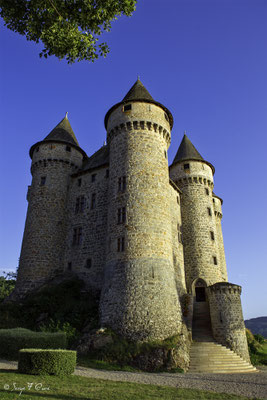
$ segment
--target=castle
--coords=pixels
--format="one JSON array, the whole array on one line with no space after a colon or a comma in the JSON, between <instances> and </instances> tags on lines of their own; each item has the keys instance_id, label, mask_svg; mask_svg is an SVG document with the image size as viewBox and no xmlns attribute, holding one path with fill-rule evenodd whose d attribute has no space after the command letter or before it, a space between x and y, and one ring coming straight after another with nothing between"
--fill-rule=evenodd
<instances>
[{"instance_id":1,"label":"castle","mask_svg":"<svg viewBox=\"0 0 267 400\"><path fill-rule=\"evenodd\" d=\"M101 293L100 308L101 326L109 326L125 337L137 341L164 339L180 332L184 326L194 339L194 326L198 327L198 305L203 306L199 319L209 319L213 338L249 362L248 351L240 299L241 287L228 282L221 225L222 211L222 199L213 193L213 177L215 170L212 164L204 159L185 134L172 164L168 167L167 151L170 144L173 118L169 109L153 99L139 78L123 99L108 110L105 119L108 142L89 158L80 147L66 115L64 119L42 140L34 144L30 149L32 181L27 194L28 208L17 279L16 294L22 296L39 287L57 275L71 271L84 280L88 288Z\"/></svg>"}]
</instances>

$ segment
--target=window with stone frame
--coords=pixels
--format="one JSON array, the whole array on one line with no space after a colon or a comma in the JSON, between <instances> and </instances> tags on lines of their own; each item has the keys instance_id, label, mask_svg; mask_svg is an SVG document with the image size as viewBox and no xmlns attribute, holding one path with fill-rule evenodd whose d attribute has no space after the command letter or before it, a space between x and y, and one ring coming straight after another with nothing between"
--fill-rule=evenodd
<instances>
[{"instance_id":1,"label":"window with stone frame","mask_svg":"<svg viewBox=\"0 0 267 400\"><path fill-rule=\"evenodd\" d=\"M91 209L95 209L96 207L96 195L97 194L93 193L91 199Z\"/></svg>"},{"instance_id":2,"label":"window with stone frame","mask_svg":"<svg viewBox=\"0 0 267 400\"><path fill-rule=\"evenodd\" d=\"M125 238L123 237L119 237L117 240L117 252L123 252L125 249Z\"/></svg>"},{"instance_id":3,"label":"window with stone frame","mask_svg":"<svg viewBox=\"0 0 267 400\"><path fill-rule=\"evenodd\" d=\"M46 176L42 176L40 182L40 186L44 186L46 183Z\"/></svg>"},{"instance_id":4,"label":"window with stone frame","mask_svg":"<svg viewBox=\"0 0 267 400\"><path fill-rule=\"evenodd\" d=\"M205 188L206 195L209 195L209 189L207 188Z\"/></svg>"},{"instance_id":5,"label":"window with stone frame","mask_svg":"<svg viewBox=\"0 0 267 400\"><path fill-rule=\"evenodd\" d=\"M209 207L207 207L208 215L211 216L212 216L211 208Z\"/></svg>"},{"instance_id":6,"label":"window with stone frame","mask_svg":"<svg viewBox=\"0 0 267 400\"><path fill-rule=\"evenodd\" d=\"M215 236L213 231L210 231L210 236L212 241L213 240L214 241L215 240Z\"/></svg>"},{"instance_id":7,"label":"window with stone frame","mask_svg":"<svg viewBox=\"0 0 267 400\"><path fill-rule=\"evenodd\" d=\"M126 222L126 208L124 207L120 207L122 208L118 208L117 219L118 224L122 224Z\"/></svg>"},{"instance_id":8,"label":"window with stone frame","mask_svg":"<svg viewBox=\"0 0 267 400\"><path fill-rule=\"evenodd\" d=\"M124 192L126 189L126 176L122 176L124 177L119 177L118 180L118 192Z\"/></svg>"},{"instance_id":9,"label":"window with stone frame","mask_svg":"<svg viewBox=\"0 0 267 400\"><path fill-rule=\"evenodd\" d=\"M72 244L73 246L77 246L81 244L82 240L82 227L75 227L77 228L73 228L73 239Z\"/></svg>"},{"instance_id":10,"label":"window with stone frame","mask_svg":"<svg viewBox=\"0 0 267 400\"><path fill-rule=\"evenodd\" d=\"M81 213L84 211L85 207L85 197L86 196L82 195L76 198L75 211L76 214Z\"/></svg>"},{"instance_id":11,"label":"window with stone frame","mask_svg":"<svg viewBox=\"0 0 267 400\"><path fill-rule=\"evenodd\" d=\"M217 257L215 256L213 256L213 261L214 265L218 265L217 261Z\"/></svg>"}]
</instances>

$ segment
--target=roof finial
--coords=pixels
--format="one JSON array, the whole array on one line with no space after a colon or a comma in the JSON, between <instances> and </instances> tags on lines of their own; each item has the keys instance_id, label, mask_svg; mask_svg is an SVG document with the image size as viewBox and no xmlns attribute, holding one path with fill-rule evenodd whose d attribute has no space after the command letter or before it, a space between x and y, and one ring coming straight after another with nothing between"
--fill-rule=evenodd
<instances>
[{"instance_id":1,"label":"roof finial","mask_svg":"<svg viewBox=\"0 0 267 400\"><path fill-rule=\"evenodd\" d=\"M186 130L184 130L184 135L186 135Z\"/></svg>"},{"instance_id":2,"label":"roof finial","mask_svg":"<svg viewBox=\"0 0 267 400\"><path fill-rule=\"evenodd\" d=\"M137 80L141 81L140 80L140 75L137 75Z\"/></svg>"},{"instance_id":3,"label":"roof finial","mask_svg":"<svg viewBox=\"0 0 267 400\"><path fill-rule=\"evenodd\" d=\"M68 112L65 113L65 118L69 119L68 118Z\"/></svg>"}]
</instances>

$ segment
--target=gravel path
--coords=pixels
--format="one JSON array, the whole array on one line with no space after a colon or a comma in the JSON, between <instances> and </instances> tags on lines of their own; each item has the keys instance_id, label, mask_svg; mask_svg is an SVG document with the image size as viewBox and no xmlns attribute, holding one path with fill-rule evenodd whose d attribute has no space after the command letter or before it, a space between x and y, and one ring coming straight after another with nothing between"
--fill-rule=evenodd
<instances>
[{"instance_id":1,"label":"gravel path","mask_svg":"<svg viewBox=\"0 0 267 400\"><path fill-rule=\"evenodd\" d=\"M161 373L138 373L119 371L110 371L98 370L81 367L77 367L74 373L75 375L106 380L151 384L181 388L199 389L214 392L241 395L254 399L263 399L267 400L267 368L261 368L259 373L233 374L183 374ZM0 369L17 369L17 362L11 361L0 360Z\"/></svg>"}]
</instances>

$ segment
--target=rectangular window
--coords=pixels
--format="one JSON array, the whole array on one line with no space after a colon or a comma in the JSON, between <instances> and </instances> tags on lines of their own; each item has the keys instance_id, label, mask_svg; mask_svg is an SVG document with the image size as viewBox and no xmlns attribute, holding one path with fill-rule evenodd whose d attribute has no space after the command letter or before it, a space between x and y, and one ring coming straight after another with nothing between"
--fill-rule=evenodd
<instances>
[{"instance_id":1,"label":"rectangular window","mask_svg":"<svg viewBox=\"0 0 267 400\"><path fill-rule=\"evenodd\" d=\"M73 229L73 241L72 243L74 246L79 245L81 244L82 238L82 227L78 227Z\"/></svg>"},{"instance_id":2,"label":"rectangular window","mask_svg":"<svg viewBox=\"0 0 267 400\"><path fill-rule=\"evenodd\" d=\"M118 208L118 224L120 224L125 223L126 219L126 208L124 207L120 208Z\"/></svg>"},{"instance_id":3,"label":"rectangular window","mask_svg":"<svg viewBox=\"0 0 267 400\"><path fill-rule=\"evenodd\" d=\"M75 211L76 214L84 211L85 207L85 196L80 196L76 198Z\"/></svg>"},{"instance_id":4,"label":"rectangular window","mask_svg":"<svg viewBox=\"0 0 267 400\"><path fill-rule=\"evenodd\" d=\"M217 257L215 256L213 256L213 259L214 265L217 265Z\"/></svg>"},{"instance_id":5,"label":"rectangular window","mask_svg":"<svg viewBox=\"0 0 267 400\"><path fill-rule=\"evenodd\" d=\"M44 176L42 176L40 181L40 185L43 186L45 185L46 181L46 177Z\"/></svg>"},{"instance_id":6,"label":"rectangular window","mask_svg":"<svg viewBox=\"0 0 267 400\"><path fill-rule=\"evenodd\" d=\"M190 169L190 165L191 164L187 163L185 164L184 165L184 170L189 169Z\"/></svg>"},{"instance_id":7,"label":"rectangular window","mask_svg":"<svg viewBox=\"0 0 267 400\"><path fill-rule=\"evenodd\" d=\"M124 176L119 178L118 179L118 191L120 192L124 192L126 189L126 176Z\"/></svg>"},{"instance_id":8,"label":"rectangular window","mask_svg":"<svg viewBox=\"0 0 267 400\"><path fill-rule=\"evenodd\" d=\"M208 211L208 215L211 216L212 215L211 208L209 206L207 209Z\"/></svg>"},{"instance_id":9,"label":"rectangular window","mask_svg":"<svg viewBox=\"0 0 267 400\"><path fill-rule=\"evenodd\" d=\"M210 235L212 240L215 240L214 233L213 231L210 231Z\"/></svg>"},{"instance_id":10,"label":"rectangular window","mask_svg":"<svg viewBox=\"0 0 267 400\"><path fill-rule=\"evenodd\" d=\"M82 179L80 177L77 182L78 186L80 187L82 183Z\"/></svg>"},{"instance_id":11,"label":"rectangular window","mask_svg":"<svg viewBox=\"0 0 267 400\"><path fill-rule=\"evenodd\" d=\"M67 145L65 149L67 150L65 151L71 152L71 147Z\"/></svg>"},{"instance_id":12,"label":"rectangular window","mask_svg":"<svg viewBox=\"0 0 267 400\"><path fill-rule=\"evenodd\" d=\"M68 269L69 271L72 270L72 262L68 262Z\"/></svg>"},{"instance_id":13,"label":"rectangular window","mask_svg":"<svg viewBox=\"0 0 267 400\"><path fill-rule=\"evenodd\" d=\"M124 237L119 237L117 241L117 252L123 252L125 248L125 241Z\"/></svg>"},{"instance_id":14,"label":"rectangular window","mask_svg":"<svg viewBox=\"0 0 267 400\"><path fill-rule=\"evenodd\" d=\"M90 258L86 260L85 268L90 269L92 266L92 261Z\"/></svg>"},{"instance_id":15,"label":"rectangular window","mask_svg":"<svg viewBox=\"0 0 267 400\"><path fill-rule=\"evenodd\" d=\"M94 209L96 206L96 195L97 194L93 193L91 199L91 209Z\"/></svg>"},{"instance_id":16,"label":"rectangular window","mask_svg":"<svg viewBox=\"0 0 267 400\"><path fill-rule=\"evenodd\" d=\"M205 188L206 195L209 195L209 189L207 188Z\"/></svg>"},{"instance_id":17,"label":"rectangular window","mask_svg":"<svg viewBox=\"0 0 267 400\"><path fill-rule=\"evenodd\" d=\"M127 104L129 105L125 105L123 108L124 113L126 111L130 111L132 109L132 105L131 104Z\"/></svg>"},{"instance_id":18,"label":"rectangular window","mask_svg":"<svg viewBox=\"0 0 267 400\"><path fill-rule=\"evenodd\" d=\"M180 200L178 195L177 198L177 204L180 204Z\"/></svg>"},{"instance_id":19,"label":"rectangular window","mask_svg":"<svg viewBox=\"0 0 267 400\"><path fill-rule=\"evenodd\" d=\"M96 174L92 174L91 178L91 182L95 182L96 178Z\"/></svg>"},{"instance_id":20,"label":"rectangular window","mask_svg":"<svg viewBox=\"0 0 267 400\"><path fill-rule=\"evenodd\" d=\"M106 175L105 175L107 179L109 176L109 169L106 170Z\"/></svg>"},{"instance_id":21,"label":"rectangular window","mask_svg":"<svg viewBox=\"0 0 267 400\"><path fill-rule=\"evenodd\" d=\"M179 224L177 224L178 238L178 242L181 243L182 243L182 226Z\"/></svg>"}]
</instances>

